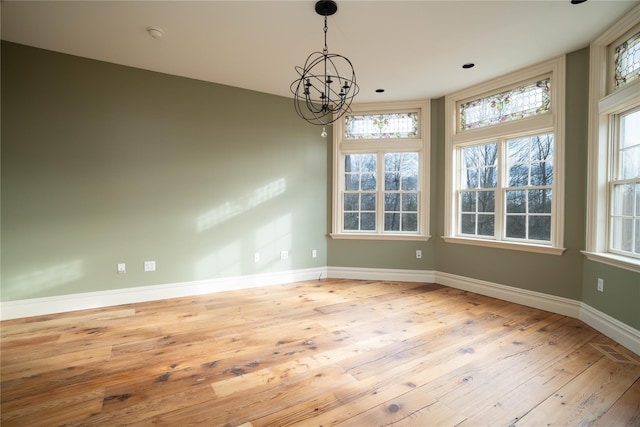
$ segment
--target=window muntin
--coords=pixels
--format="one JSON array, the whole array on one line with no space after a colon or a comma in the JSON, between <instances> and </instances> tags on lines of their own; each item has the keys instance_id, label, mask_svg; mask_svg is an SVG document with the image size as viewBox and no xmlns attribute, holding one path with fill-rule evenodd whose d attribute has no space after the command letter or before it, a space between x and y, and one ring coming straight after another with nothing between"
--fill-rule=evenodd
<instances>
[{"instance_id":1,"label":"window muntin","mask_svg":"<svg viewBox=\"0 0 640 427\"><path fill-rule=\"evenodd\" d=\"M614 90L619 88L632 81L640 76L640 32L638 32L620 44L615 47L614 52L613 64L614 66Z\"/></svg>"},{"instance_id":2,"label":"window muntin","mask_svg":"<svg viewBox=\"0 0 640 427\"><path fill-rule=\"evenodd\" d=\"M355 115L347 115L345 119L345 140L386 139L397 138L402 139L419 137L419 116L417 111L402 113L365 114Z\"/></svg>"},{"instance_id":3,"label":"window muntin","mask_svg":"<svg viewBox=\"0 0 640 427\"><path fill-rule=\"evenodd\" d=\"M459 104L459 130L463 131L497 124L509 121L546 113L550 111L550 78L545 78L529 84L519 86L511 89Z\"/></svg>"},{"instance_id":4,"label":"window muntin","mask_svg":"<svg viewBox=\"0 0 640 427\"><path fill-rule=\"evenodd\" d=\"M611 200L610 213L610 228L609 250L613 253L631 257L640 258L640 108L634 109L614 116L616 135L613 146L614 156L614 163L612 169L612 179L610 183Z\"/></svg>"}]
</instances>

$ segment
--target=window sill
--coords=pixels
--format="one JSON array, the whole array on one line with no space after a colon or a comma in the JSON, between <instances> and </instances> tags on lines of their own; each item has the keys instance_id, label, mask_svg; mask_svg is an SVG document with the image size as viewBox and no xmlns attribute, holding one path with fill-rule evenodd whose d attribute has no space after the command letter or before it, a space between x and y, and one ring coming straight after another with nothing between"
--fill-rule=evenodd
<instances>
[{"instance_id":1,"label":"window sill","mask_svg":"<svg viewBox=\"0 0 640 427\"><path fill-rule=\"evenodd\" d=\"M560 248L540 245L501 241L477 239L443 236L442 238L448 243L453 243L503 249L530 252L555 255L562 255L566 250L566 248Z\"/></svg>"},{"instance_id":2,"label":"window sill","mask_svg":"<svg viewBox=\"0 0 640 427\"><path fill-rule=\"evenodd\" d=\"M330 236L333 239L342 239L365 240L379 240L398 241L402 240L411 241L427 241L431 239L430 235L387 234L381 234L337 233L331 233Z\"/></svg>"},{"instance_id":3,"label":"window sill","mask_svg":"<svg viewBox=\"0 0 640 427\"><path fill-rule=\"evenodd\" d=\"M635 272L640 274L640 260L635 259L613 254L605 253L601 253L585 251L581 251L584 256L589 260L601 263Z\"/></svg>"}]
</instances>

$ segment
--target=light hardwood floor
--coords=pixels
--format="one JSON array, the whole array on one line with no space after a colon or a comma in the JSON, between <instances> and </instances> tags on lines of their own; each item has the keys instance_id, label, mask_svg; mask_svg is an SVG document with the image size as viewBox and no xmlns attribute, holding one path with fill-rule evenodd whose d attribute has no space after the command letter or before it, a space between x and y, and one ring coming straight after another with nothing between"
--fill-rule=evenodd
<instances>
[{"instance_id":1,"label":"light hardwood floor","mask_svg":"<svg viewBox=\"0 0 640 427\"><path fill-rule=\"evenodd\" d=\"M117 425L216 426L383 426L640 426L640 358L576 319L433 284L342 280L321 280L1 322L1 426L113 426Z\"/></svg>"}]
</instances>

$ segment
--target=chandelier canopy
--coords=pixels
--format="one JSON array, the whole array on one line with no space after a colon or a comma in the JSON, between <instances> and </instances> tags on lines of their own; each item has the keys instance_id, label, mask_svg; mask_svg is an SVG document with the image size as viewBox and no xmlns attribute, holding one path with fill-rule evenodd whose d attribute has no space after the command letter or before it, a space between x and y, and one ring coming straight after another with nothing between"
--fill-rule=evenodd
<instances>
[{"instance_id":1,"label":"chandelier canopy","mask_svg":"<svg viewBox=\"0 0 640 427\"><path fill-rule=\"evenodd\" d=\"M303 67L296 66L295 68L300 77L291 84L290 89L294 96L294 103L297 114L307 122L317 125L329 125L337 120L350 110L351 102L359 90L354 69L348 58L338 54L329 54L327 44L327 17L337 13L337 4L331 0L321 0L316 3L315 12L324 17L324 48L322 52L315 51L309 55Z\"/></svg>"}]
</instances>

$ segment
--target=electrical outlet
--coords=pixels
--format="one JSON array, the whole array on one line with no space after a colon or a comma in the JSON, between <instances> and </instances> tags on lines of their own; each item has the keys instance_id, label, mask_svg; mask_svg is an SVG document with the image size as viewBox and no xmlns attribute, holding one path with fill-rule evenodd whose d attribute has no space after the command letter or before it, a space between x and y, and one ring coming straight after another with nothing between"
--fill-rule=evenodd
<instances>
[{"instance_id":1,"label":"electrical outlet","mask_svg":"<svg viewBox=\"0 0 640 427\"><path fill-rule=\"evenodd\" d=\"M151 272L156 270L156 262L154 261L145 261L144 264L144 271L147 272Z\"/></svg>"},{"instance_id":2,"label":"electrical outlet","mask_svg":"<svg viewBox=\"0 0 640 427\"><path fill-rule=\"evenodd\" d=\"M118 263L117 266L117 273L120 274L125 274L126 272L126 264L124 263Z\"/></svg>"},{"instance_id":3,"label":"electrical outlet","mask_svg":"<svg viewBox=\"0 0 640 427\"><path fill-rule=\"evenodd\" d=\"M311 252L312 259L313 258L317 258L317 250L315 249L314 248Z\"/></svg>"},{"instance_id":4,"label":"electrical outlet","mask_svg":"<svg viewBox=\"0 0 640 427\"><path fill-rule=\"evenodd\" d=\"M421 259L422 257L422 251L420 250L416 250L416 257L417 259Z\"/></svg>"},{"instance_id":5,"label":"electrical outlet","mask_svg":"<svg viewBox=\"0 0 640 427\"><path fill-rule=\"evenodd\" d=\"M284 250L280 252L280 258L283 260L285 260L289 258L289 254L288 251Z\"/></svg>"},{"instance_id":6,"label":"electrical outlet","mask_svg":"<svg viewBox=\"0 0 640 427\"><path fill-rule=\"evenodd\" d=\"M598 278L597 281L597 290L601 292L603 292L604 282L604 280L600 278Z\"/></svg>"},{"instance_id":7,"label":"electrical outlet","mask_svg":"<svg viewBox=\"0 0 640 427\"><path fill-rule=\"evenodd\" d=\"M254 262L256 263L260 261L260 254L258 253L254 253Z\"/></svg>"}]
</instances>

